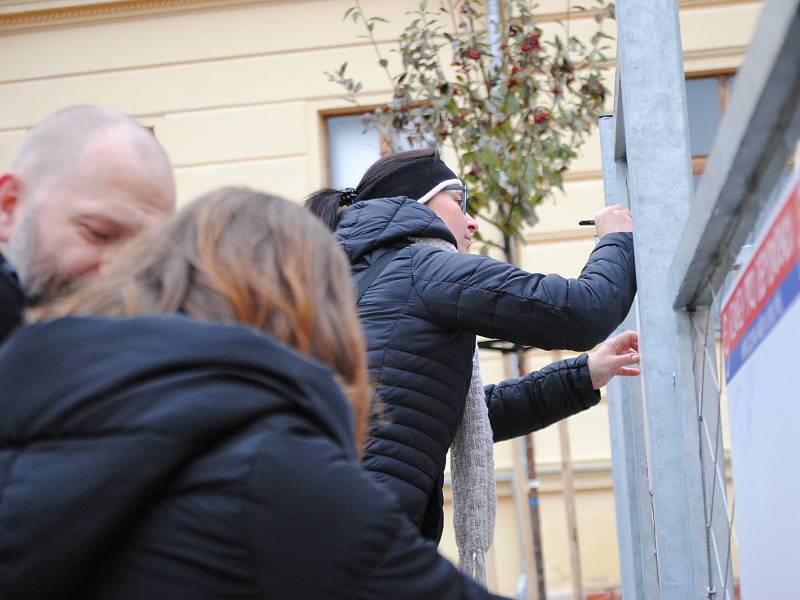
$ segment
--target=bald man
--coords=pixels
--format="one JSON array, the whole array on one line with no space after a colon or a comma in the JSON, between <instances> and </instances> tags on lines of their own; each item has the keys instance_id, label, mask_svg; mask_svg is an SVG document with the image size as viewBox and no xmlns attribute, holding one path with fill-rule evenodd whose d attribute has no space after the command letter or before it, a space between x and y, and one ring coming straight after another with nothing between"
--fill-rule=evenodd
<instances>
[{"instance_id":1,"label":"bald man","mask_svg":"<svg viewBox=\"0 0 800 600\"><path fill-rule=\"evenodd\" d=\"M0 176L0 342L19 324L25 303L35 305L58 297L86 278L101 272L114 261L125 242L166 219L175 210L175 183L169 159L152 134L126 115L107 109L90 106L77 106L61 110L49 116L29 133L9 170Z\"/></svg>"}]
</instances>

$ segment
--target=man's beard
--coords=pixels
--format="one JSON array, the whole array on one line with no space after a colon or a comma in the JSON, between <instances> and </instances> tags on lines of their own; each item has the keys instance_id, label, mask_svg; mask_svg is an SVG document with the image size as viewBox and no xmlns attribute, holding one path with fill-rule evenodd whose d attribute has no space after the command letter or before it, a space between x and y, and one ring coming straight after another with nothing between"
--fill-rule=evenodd
<instances>
[{"instance_id":1,"label":"man's beard","mask_svg":"<svg viewBox=\"0 0 800 600\"><path fill-rule=\"evenodd\" d=\"M58 275L54 264L44 256L42 246L39 242L39 235L36 219L37 212L36 207L28 207L24 211L17 226L10 238L5 250L6 258L15 270L19 278L21 285L25 292L28 305L35 306L45 304L65 295L72 291L75 287L76 282Z\"/></svg>"}]
</instances>

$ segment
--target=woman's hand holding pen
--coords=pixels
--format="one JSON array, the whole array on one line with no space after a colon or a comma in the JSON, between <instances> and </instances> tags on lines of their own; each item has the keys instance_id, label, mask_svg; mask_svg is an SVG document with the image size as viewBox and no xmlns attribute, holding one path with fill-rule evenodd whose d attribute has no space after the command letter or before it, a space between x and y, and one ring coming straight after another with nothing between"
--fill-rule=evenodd
<instances>
[{"instance_id":1,"label":"woman's hand holding pen","mask_svg":"<svg viewBox=\"0 0 800 600\"><path fill-rule=\"evenodd\" d=\"M631 213L621 205L613 205L606 208L595 216L594 220L581 220L578 225L595 225L598 238L610 233L621 232L633 232L633 226Z\"/></svg>"}]
</instances>

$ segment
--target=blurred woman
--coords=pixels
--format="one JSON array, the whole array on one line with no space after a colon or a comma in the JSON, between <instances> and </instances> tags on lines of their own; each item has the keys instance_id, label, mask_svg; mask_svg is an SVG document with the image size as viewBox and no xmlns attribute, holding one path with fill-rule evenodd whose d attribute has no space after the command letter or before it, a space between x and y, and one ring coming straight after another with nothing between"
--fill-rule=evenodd
<instances>
[{"instance_id":1,"label":"blurred woman","mask_svg":"<svg viewBox=\"0 0 800 600\"><path fill-rule=\"evenodd\" d=\"M0 597L22 599L278 598L282 599L377 598L488 598L487 592L451 567L407 522L388 495L364 474L355 461L364 436L369 390L362 337L352 297L349 265L328 231L298 205L245 189L223 189L190 203L156 235L140 242L113 272L57 304L40 309L0 352Z\"/></svg>"},{"instance_id":2,"label":"blurred woman","mask_svg":"<svg viewBox=\"0 0 800 600\"><path fill-rule=\"evenodd\" d=\"M384 157L369 168L355 189L323 189L307 198L306 206L333 230L348 256L358 287L358 306L367 339L369 370L385 407L386 419L375 421L366 445L364 465L395 495L407 515L427 538L439 541L443 529L442 490L446 455L451 446L456 540L467 571L481 578L481 556L491 544L495 497L491 442L529 433L598 403L600 389L613 374L636 375L637 371L626 366L639 360L635 334L622 336L596 354L563 360L519 379L484 388L477 366L476 335L547 349L588 350L606 338L626 316L636 292L631 216L619 205L596 215L598 242L577 280L528 272L507 263L467 253L478 226L467 210L467 188L433 150L415 150Z\"/></svg>"}]
</instances>

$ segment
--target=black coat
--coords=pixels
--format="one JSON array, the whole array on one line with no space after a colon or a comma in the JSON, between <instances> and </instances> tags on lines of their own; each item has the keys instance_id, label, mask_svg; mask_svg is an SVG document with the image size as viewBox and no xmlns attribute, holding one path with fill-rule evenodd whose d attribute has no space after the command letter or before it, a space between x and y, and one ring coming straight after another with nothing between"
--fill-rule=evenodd
<instances>
[{"instance_id":1,"label":"black coat","mask_svg":"<svg viewBox=\"0 0 800 600\"><path fill-rule=\"evenodd\" d=\"M247 328L199 323L180 317L145 317L133 319L69 318L22 328L0 352L0 598L17 600L39 599L126 600L253 598L297 599L488 598L487 592L454 570L397 510L391 496L371 481L355 461L350 408L328 369Z\"/></svg>"},{"instance_id":2,"label":"black coat","mask_svg":"<svg viewBox=\"0 0 800 600\"><path fill-rule=\"evenodd\" d=\"M531 273L488 257L450 252L428 244L415 243L396 250L414 238L439 238L456 244L445 224L427 207L405 197L359 202L344 211L335 234L349 257L355 278L388 251L397 254L362 297L358 307L367 340L370 372L384 406L385 418L376 422L363 460L367 468L397 496L404 510L427 537L439 540L442 528L442 487L445 458L461 419L471 375L476 334L546 349L588 350L607 337L627 315L636 290L632 234L624 233L609 234L600 239L578 279ZM502 440L541 428L595 404L600 395L591 388L586 355L562 361L525 377L485 388L495 441Z\"/></svg>"},{"instance_id":3,"label":"black coat","mask_svg":"<svg viewBox=\"0 0 800 600\"><path fill-rule=\"evenodd\" d=\"M0 253L0 344L21 324L25 301L25 296L12 269L3 256Z\"/></svg>"}]
</instances>

